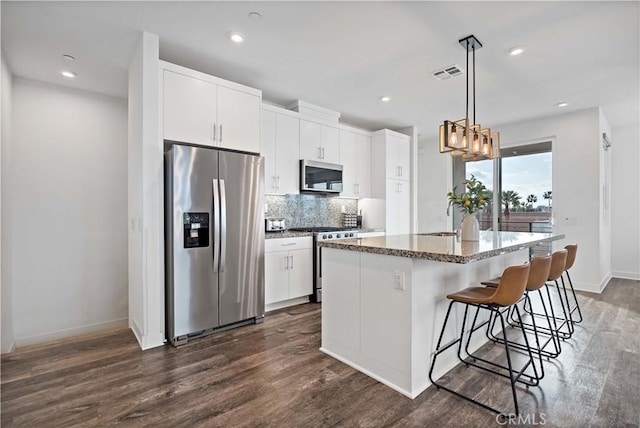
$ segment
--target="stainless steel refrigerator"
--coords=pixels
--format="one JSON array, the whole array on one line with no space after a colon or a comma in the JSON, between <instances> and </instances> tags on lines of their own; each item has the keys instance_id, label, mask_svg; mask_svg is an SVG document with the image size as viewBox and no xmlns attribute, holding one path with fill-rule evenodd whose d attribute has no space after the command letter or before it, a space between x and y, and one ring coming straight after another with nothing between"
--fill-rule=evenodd
<instances>
[{"instance_id":1,"label":"stainless steel refrigerator","mask_svg":"<svg viewBox=\"0 0 640 428\"><path fill-rule=\"evenodd\" d=\"M213 149L173 144L165 155L165 188L166 302L167 338L175 347L191 339L224 329L262 320L264 316L264 210L263 197L264 175L264 158L259 156Z\"/></svg>"}]
</instances>

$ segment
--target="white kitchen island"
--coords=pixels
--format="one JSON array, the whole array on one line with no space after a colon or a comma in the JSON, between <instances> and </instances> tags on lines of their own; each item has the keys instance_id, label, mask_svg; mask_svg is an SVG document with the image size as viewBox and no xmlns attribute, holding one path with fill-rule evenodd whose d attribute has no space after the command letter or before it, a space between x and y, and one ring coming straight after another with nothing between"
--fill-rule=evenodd
<instances>
[{"instance_id":1,"label":"white kitchen island","mask_svg":"<svg viewBox=\"0 0 640 428\"><path fill-rule=\"evenodd\" d=\"M415 398L431 384L428 377L429 367L448 304L446 295L501 274L505 267L523 263L529 259L529 247L564 238L564 236L544 233L495 232L482 231L479 242L459 241L455 236L399 235L348 240L321 242L323 283L322 322L322 338L321 351L349 365L411 398ZM438 378L456 365L458 361L454 347L441 355L434 377ZM455 337L461 326L462 304L453 312L443 343ZM484 343L481 334L476 334L478 340L471 344L475 349Z\"/></svg>"}]
</instances>

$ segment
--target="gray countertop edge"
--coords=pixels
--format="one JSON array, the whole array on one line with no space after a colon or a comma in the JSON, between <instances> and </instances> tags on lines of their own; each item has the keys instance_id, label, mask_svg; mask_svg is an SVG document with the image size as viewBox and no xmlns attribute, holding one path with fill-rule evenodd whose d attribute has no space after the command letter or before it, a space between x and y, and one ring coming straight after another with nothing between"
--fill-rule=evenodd
<instances>
[{"instance_id":1,"label":"gray countertop edge","mask_svg":"<svg viewBox=\"0 0 640 428\"><path fill-rule=\"evenodd\" d=\"M313 236L313 233L309 232L301 232L285 230L286 231L265 232L265 239L270 239L289 238L300 237ZM358 230L356 231L364 233L373 232L384 232L386 229L353 229L353 231Z\"/></svg>"},{"instance_id":2,"label":"gray countertop edge","mask_svg":"<svg viewBox=\"0 0 640 428\"><path fill-rule=\"evenodd\" d=\"M287 231L269 232L265 232L265 239L272 239L291 238L302 237L313 236L313 233L309 232L301 232L291 231L285 230Z\"/></svg>"},{"instance_id":3,"label":"gray countertop edge","mask_svg":"<svg viewBox=\"0 0 640 428\"><path fill-rule=\"evenodd\" d=\"M404 249L375 247L364 246L357 244L358 240L322 241L317 244L322 247L363 252L368 253L436 261L451 263L464 264L485 259L531 247L540 243L558 240L566 238L564 234L561 234L525 243L508 246L498 249L481 252L470 255L460 255L437 253L432 253L425 251L408 250Z\"/></svg>"}]
</instances>

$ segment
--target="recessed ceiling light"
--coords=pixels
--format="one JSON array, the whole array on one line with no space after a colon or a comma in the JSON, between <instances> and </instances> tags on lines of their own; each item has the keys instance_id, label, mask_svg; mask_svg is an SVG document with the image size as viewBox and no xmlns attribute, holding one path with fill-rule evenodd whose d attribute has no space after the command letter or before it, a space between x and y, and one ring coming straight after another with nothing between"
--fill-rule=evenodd
<instances>
[{"instance_id":1,"label":"recessed ceiling light","mask_svg":"<svg viewBox=\"0 0 640 428\"><path fill-rule=\"evenodd\" d=\"M74 61L76 59L72 56L67 54L62 55L63 59L70 61Z\"/></svg>"},{"instance_id":2,"label":"recessed ceiling light","mask_svg":"<svg viewBox=\"0 0 640 428\"><path fill-rule=\"evenodd\" d=\"M235 43L241 43L244 41L244 37L241 33L235 32L230 32L229 35L230 40L234 42Z\"/></svg>"},{"instance_id":3,"label":"recessed ceiling light","mask_svg":"<svg viewBox=\"0 0 640 428\"><path fill-rule=\"evenodd\" d=\"M61 72L62 76L66 77L67 78L74 78L78 75L74 72L65 70Z\"/></svg>"},{"instance_id":4,"label":"recessed ceiling light","mask_svg":"<svg viewBox=\"0 0 640 428\"><path fill-rule=\"evenodd\" d=\"M568 106L568 103L566 102L559 102L561 103L557 103L556 106L559 107L564 107Z\"/></svg>"},{"instance_id":5,"label":"recessed ceiling light","mask_svg":"<svg viewBox=\"0 0 640 428\"><path fill-rule=\"evenodd\" d=\"M383 102L388 102L392 99L388 96L383 96L379 99Z\"/></svg>"},{"instance_id":6,"label":"recessed ceiling light","mask_svg":"<svg viewBox=\"0 0 640 428\"><path fill-rule=\"evenodd\" d=\"M516 56L521 54L524 52L524 48L522 47L513 47L509 52L510 55L512 56Z\"/></svg>"},{"instance_id":7,"label":"recessed ceiling light","mask_svg":"<svg viewBox=\"0 0 640 428\"><path fill-rule=\"evenodd\" d=\"M251 20L258 21L262 18L262 15L260 13L256 12L250 12L248 15L248 16Z\"/></svg>"}]
</instances>

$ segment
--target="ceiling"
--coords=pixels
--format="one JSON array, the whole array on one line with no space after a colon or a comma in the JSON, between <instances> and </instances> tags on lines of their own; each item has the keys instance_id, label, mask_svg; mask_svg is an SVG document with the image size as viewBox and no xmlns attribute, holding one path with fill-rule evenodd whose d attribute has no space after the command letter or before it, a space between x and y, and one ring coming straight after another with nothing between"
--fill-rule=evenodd
<instances>
[{"instance_id":1,"label":"ceiling","mask_svg":"<svg viewBox=\"0 0 640 428\"><path fill-rule=\"evenodd\" d=\"M205 2L107 2L1 1L2 48L14 75L126 98L127 90L127 68L142 30L159 35L162 59L261 89L265 100L285 106L298 98L342 113L342 121L373 130L385 127L395 129L416 125L422 137L433 137L441 120L463 118L465 109L465 76L437 81L430 72L455 63L465 68L466 54L457 39L473 33L485 46L476 52L477 100L477 120L493 129L502 124L597 106L601 106L612 128L639 124L639 39L640 3L635 1L541 2ZM240 31L247 39L240 45L231 43L227 36L230 31ZM71 66L78 75L73 81L60 76L60 70ZM525 53L514 58L507 53L513 46L524 46ZM249 12L260 12L261 20L249 19ZM77 58L71 63L62 58L65 53ZM387 104L379 101L383 94L392 98ZM555 107L561 100L570 103L566 108Z\"/></svg>"}]
</instances>

